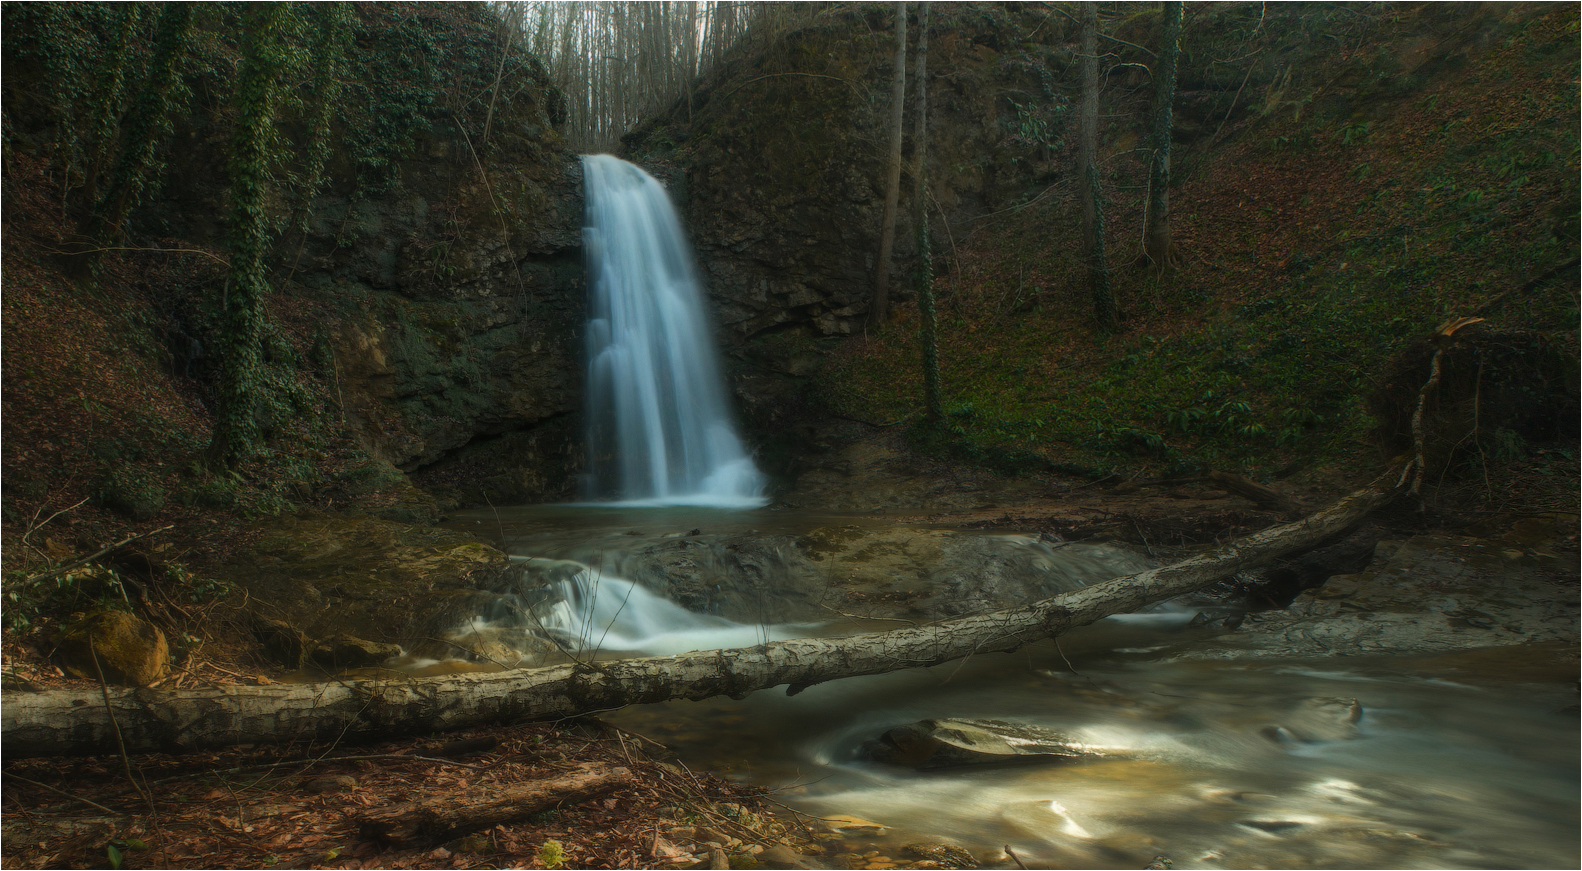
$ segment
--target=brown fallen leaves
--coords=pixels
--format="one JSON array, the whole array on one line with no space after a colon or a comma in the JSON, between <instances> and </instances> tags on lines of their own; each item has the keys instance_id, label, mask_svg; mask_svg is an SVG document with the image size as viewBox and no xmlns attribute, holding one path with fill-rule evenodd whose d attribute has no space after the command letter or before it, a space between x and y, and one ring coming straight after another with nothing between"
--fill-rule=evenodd
<instances>
[{"instance_id":1,"label":"brown fallen leaves","mask_svg":"<svg viewBox=\"0 0 1582 871\"><path fill-rule=\"evenodd\" d=\"M592 718L563 722L482 729L462 734L361 747L291 746L236 748L218 752L134 757L133 765L151 798L152 807L127 785L121 760L111 757L16 760L6 763L0 868L105 868L118 862L125 868L536 868L558 855L566 868L637 868L692 865L687 848L665 841L658 833L672 831L679 815L710 820L721 830L732 827L743 842L781 843L792 827L775 822L750 793L709 776L695 776L643 754L633 740L622 744L609 727ZM376 810L418 800L488 792L556 778L587 764L630 768L634 783L612 795L537 813L526 821L458 835L445 842L395 848L361 836L358 822ZM435 758L446 742L457 737L486 737L498 741L493 751L450 761Z\"/></svg>"}]
</instances>

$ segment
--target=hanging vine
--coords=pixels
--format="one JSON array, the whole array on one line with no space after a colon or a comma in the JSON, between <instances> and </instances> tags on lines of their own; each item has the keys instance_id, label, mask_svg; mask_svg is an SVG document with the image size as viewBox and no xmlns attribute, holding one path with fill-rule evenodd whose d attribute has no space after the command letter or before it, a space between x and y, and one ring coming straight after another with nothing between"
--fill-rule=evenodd
<instances>
[{"instance_id":1,"label":"hanging vine","mask_svg":"<svg viewBox=\"0 0 1582 871\"><path fill-rule=\"evenodd\" d=\"M153 192L164 166L159 159L159 149L172 130L172 116L186 104L190 96L181 75L189 50L195 3L166 3L161 6L153 55L145 81L121 125L121 148L108 188L96 209L97 223L89 235L106 244L119 236L127 216Z\"/></svg>"},{"instance_id":2,"label":"hanging vine","mask_svg":"<svg viewBox=\"0 0 1582 871\"><path fill-rule=\"evenodd\" d=\"M313 43L307 60L312 66L313 73L305 107L312 112L307 141L304 147L304 164L298 195L296 229L305 233L312 206L312 201L323 185L325 170L332 148L331 130L340 93L340 78L350 34L350 9L347 3L314 4L310 7L315 18Z\"/></svg>"},{"instance_id":3,"label":"hanging vine","mask_svg":"<svg viewBox=\"0 0 1582 871\"><path fill-rule=\"evenodd\" d=\"M238 118L228 167L231 181L230 234L231 262L227 283L220 352L221 360L220 404L209 452L210 461L229 465L254 453L262 442L258 414L265 386L262 369L263 297L268 289L265 261L275 228L266 211L266 196L271 176L270 163L278 138L274 117L281 93L278 82L291 57L284 32L293 13L289 3L265 4L254 16L246 42L234 97Z\"/></svg>"}]
</instances>

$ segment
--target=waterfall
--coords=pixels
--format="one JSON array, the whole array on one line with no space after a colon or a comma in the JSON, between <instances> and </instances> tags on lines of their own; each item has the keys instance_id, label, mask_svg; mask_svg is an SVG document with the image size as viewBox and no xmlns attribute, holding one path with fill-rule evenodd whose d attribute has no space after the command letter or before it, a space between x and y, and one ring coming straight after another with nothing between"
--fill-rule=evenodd
<instances>
[{"instance_id":1,"label":"waterfall","mask_svg":"<svg viewBox=\"0 0 1582 871\"><path fill-rule=\"evenodd\" d=\"M677 213L659 182L636 166L607 154L582 157L586 191L584 241L589 287L587 334L587 472L584 483L586 498L658 505L677 504L743 507L763 506L766 480L747 453L733 423L696 269Z\"/></svg>"}]
</instances>

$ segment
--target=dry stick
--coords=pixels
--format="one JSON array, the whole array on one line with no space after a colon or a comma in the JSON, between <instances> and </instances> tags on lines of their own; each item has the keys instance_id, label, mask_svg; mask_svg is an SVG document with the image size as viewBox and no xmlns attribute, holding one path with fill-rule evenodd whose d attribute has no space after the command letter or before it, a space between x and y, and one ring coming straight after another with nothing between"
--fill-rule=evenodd
<instances>
[{"instance_id":1,"label":"dry stick","mask_svg":"<svg viewBox=\"0 0 1582 871\"><path fill-rule=\"evenodd\" d=\"M110 720L128 781L148 806L151 818L158 815L151 797L138 783L133 773L129 755L126 749L109 695L107 683L104 677L96 652L96 642L91 631L88 638L88 648L98 676L105 708Z\"/></svg>"},{"instance_id":2,"label":"dry stick","mask_svg":"<svg viewBox=\"0 0 1582 871\"><path fill-rule=\"evenodd\" d=\"M1023 869L1027 869L1027 867L1007 843L1003 849L1016 863L1019 868Z\"/></svg>"},{"instance_id":3,"label":"dry stick","mask_svg":"<svg viewBox=\"0 0 1582 871\"><path fill-rule=\"evenodd\" d=\"M510 259L517 278L520 293L525 296L527 292L524 279L522 278L520 265L509 241L509 229L505 221L505 214L496 199L486 172L465 128L460 117L455 117L457 130L461 132L468 146L470 154L484 184L496 215L500 222L502 231L502 242Z\"/></svg>"},{"instance_id":4,"label":"dry stick","mask_svg":"<svg viewBox=\"0 0 1582 871\"><path fill-rule=\"evenodd\" d=\"M1414 451L1412 460L1403 472L1400 483L1404 483L1409 475L1412 480L1410 493L1418 497L1426 467L1424 419L1425 411L1430 395L1437 390L1441 376L1441 356L1444 348L1436 349L1431 362L1429 378L1420 390L1419 401L1412 418L1413 447Z\"/></svg>"},{"instance_id":5,"label":"dry stick","mask_svg":"<svg viewBox=\"0 0 1582 871\"><path fill-rule=\"evenodd\" d=\"M1247 72L1239 88L1234 97L1229 109L1217 128L1213 136L1209 140L1211 143L1216 141L1226 122L1227 123L1251 74L1257 63L1249 64Z\"/></svg>"},{"instance_id":6,"label":"dry stick","mask_svg":"<svg viewBox=\"0 0 1582 871\"><path fill-rule=\"evenodd\" d=\"M86 503L92 497L85 497L84 499L75 504L56 512L40 523L36 523L32 524L22 537L21 541L26 545L28 537L39 529L47 525L57 517L66 512L74 509ZM41 513L42 509L34 514Z\"/></svg>"},{"instance_id":7,"label":"dry stick","mask_svg":"<svg viewBox=\"0 0 1582 871\"><path fill-rule=\"evenodd\" d=\"M122 547L131 542L173 528L174 523L149 532L136 534L119 542L106 547L91 555L69 563L47 572L27 578L20 583L27 584L42 580L46 580L95 560Z\"/></svg>"},{"instance_id":8,"label":"dry stick","mask_svg":"<svg viewBox=\"0 0 1582 871\"><path fill-rule=\"evenodd\" d=\"M119 816L125 815L90 800L66 792L50 785L29 779L6 771L3 776L25 782L45 789L64 797L93 807L110 814Z\"/></svg>"},{"instance_id":9,"label":"dry stick","mask_svg":"<svg viewBox=\"0 0 1582 871\"><path fill-rule=\"evenodd\" d=\"M228 260L210 252L196 249L171 248L173 249L143 247L106 247L102 248L85 249L80 251L66 251L44 248L49 253L67 256L76 256L84 254L115 251L137 251L155 253L197 254L207 257L225 266L229 266Z\"/></svg>"}]
</instances>

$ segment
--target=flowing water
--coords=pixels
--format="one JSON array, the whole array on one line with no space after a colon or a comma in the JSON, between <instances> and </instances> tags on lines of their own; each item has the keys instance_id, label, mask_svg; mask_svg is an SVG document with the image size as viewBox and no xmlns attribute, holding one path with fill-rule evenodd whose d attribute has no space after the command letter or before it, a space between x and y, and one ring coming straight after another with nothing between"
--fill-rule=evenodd
<instances>
[{"instance_id":1,"label":"flowing water","mask_svg":"<svg viewBox=\"0 0 1582 871\"><path fill-rule=\"evenodd\" d=\"M688 504L744 507L762 505L765 481L740 440L733 422L692 255L675 210L659 182L634 165L606 154L583 157L586 198L584 242L589 288L587 331L587 498L656 505Z\"/></svg>"},{"instance_id":2,"label":"flowing water","mask_svg":"<svg viewBox=\"0 0 1582 871\"><path fill-rule=\"evenodd\" d=\"M820 821L830 861L842 867L895 867L863 856L903 857L917 842L963 847L986 866L1141 868L1163 855L1178 868L1578 867L1577 728L1572 675L1535 674L1525 647L1450 666L1444 657L1193 660L1192 641L1215 632L1190 620L1197 608L1187 601L1116 617L1010 654L818 685L794 697L766 689L744 699L639 706L604 716L671 746L686 764L778 790L777 800ZM677 217L658 182L636 167L609 156L585 157L589 278L587 497L605 504L508 509L460 515L455 523L476 532L496 532L521 569L514 581L464 598L443 648L503 667L590 656L659 655L894 627L844 611L853 600L932 617L1017 604L1139 570L1148 562L1127 550L1009 536L894 528L883 518L727 510L764 504L764 482L733 427L696 275ZM1062 757L966 755L958 738L998 730L973 748L1059 749Z\"/></svg>"},{"instance_id":3,"label":"flowing water","mask_svg":"<svg viewBox=\"0 0 1582 871\"><path fill-rule=\"evenodd\" d=\"M1006 845L1029 867L1141 867L1162 854L1179 868L1578 867L1577 724L1571 678L1520 670L1531 653L1517 649L1447 667L1445 657L1193 661L1175 656L1211 630L1185 624L1181 607L1147 621L1110 620L1012 654L979 656L962 663L827 683L792 697L767 689L745 698L642 706L603 716L672 747L687 765L778 790L774 799L813 817L861 820L832 823L826 847L854 868L864 852L904 857L906 844L944 841L967 849L991 866L1013 867ZM633 511L545 506L465 515L461 525L496 527L509 548L558 591L540 604L540 626L608 655L673 653L794 636L868 631L895 625L866 621L736 620L685 608L618 573L641 562L636 553L680 546L703 588L730 583L729 555L754 536L792 547L817 539L816 529L883 530L885 519L778 512ZM918 770L874 760L864 748L893 727L934 718L993 719L1054 731L1091 750L1087 758ZM1070 545L1052 549L1030 539L1001 538L993 546L1024 550L1028 564L1049 564L1050 591L1137 570L1138 558L1110 548Z\"/></svg>"}]
</instances>

